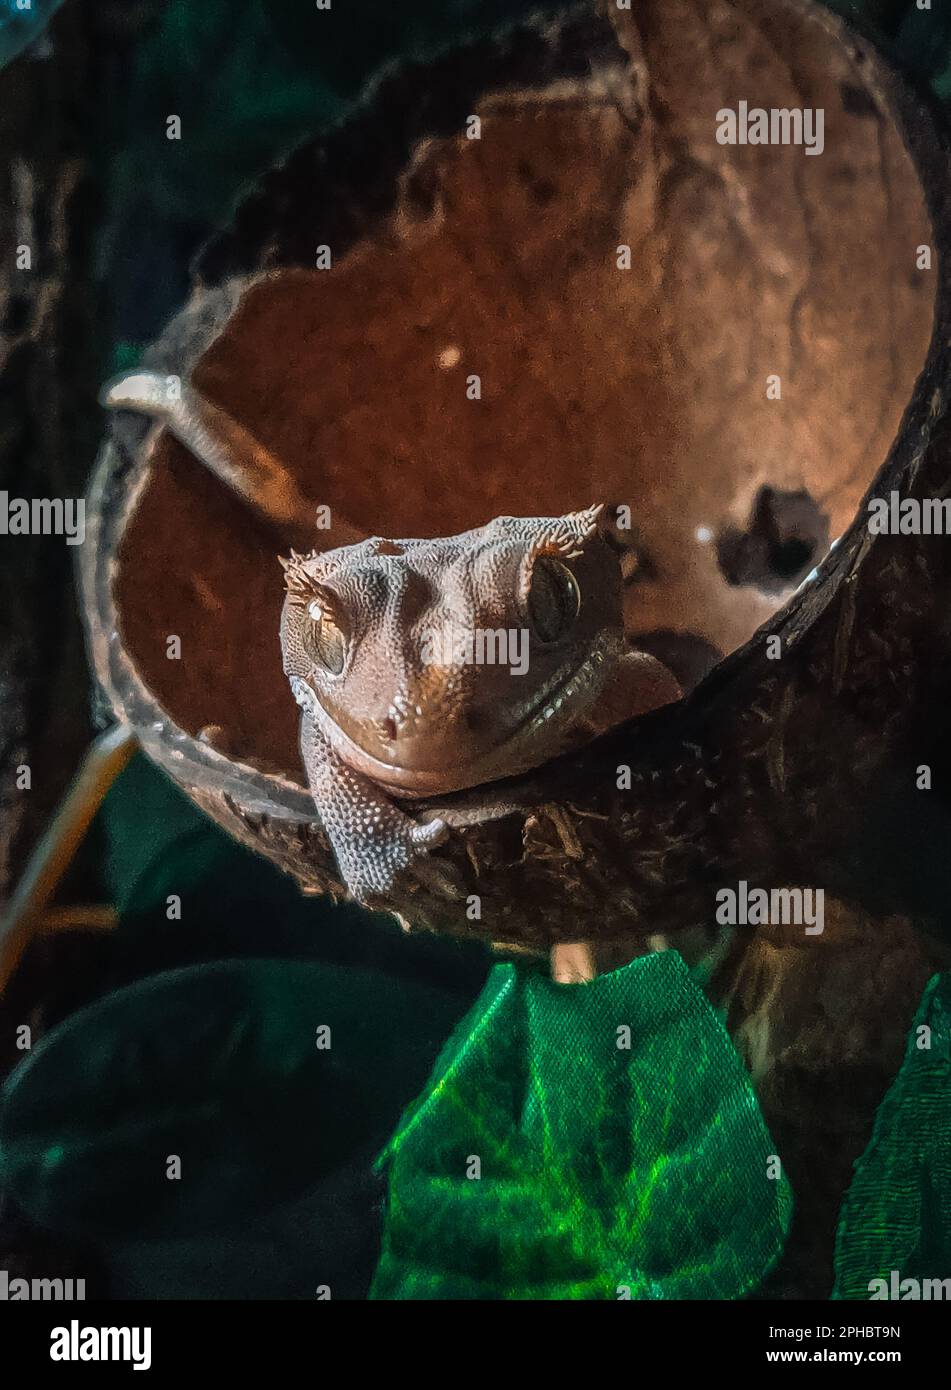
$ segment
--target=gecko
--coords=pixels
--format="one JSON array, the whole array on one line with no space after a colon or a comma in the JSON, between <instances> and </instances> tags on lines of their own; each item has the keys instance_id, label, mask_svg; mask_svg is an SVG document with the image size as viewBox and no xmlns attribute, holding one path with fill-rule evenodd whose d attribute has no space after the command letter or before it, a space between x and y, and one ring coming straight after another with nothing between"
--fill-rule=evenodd
<instances>
[{"instance_id":1,"label":"gecko","mask_svg":"<svg viewBox=\"0 0 951 1390\"><path fill-rule=\"evenodd\" d=\"M527 771L622 720L679 697L681 691L671 672L653 656L628 648L622 623L620 563L600 524L602 504L558 517L497 517L486 525L449 538L396 540L374 537L337 549L283 558L286 592L279 630L284 670L301 711L300 748L311 793L349 894L367 904L385 900L399 874L445 840L451 830L440 816L415 817L399 801L450 793Z\"/></svg>"},{"instance_id":2,"label":"gecko","mask_svg":"<svg viewBox=\"0 0 951 1390\"><path fill-rule=\"evenodd\" d=\"M438 868L426 857L451 834L444 818L413 814L400 803L461 791L524 772L636 715L681 697L681 688L664 663L627 645L622 616L622 573L618 537L602 503L557 517L498 517L453 537L398 540L363 536L345 523L335 525L345 545L282 557L286 591L279 625L284 672L300 709L300 751L311 795L349 895L367 905L385 906L399 876L412 866L421 878L439 879ZM264 444L187 382L150 370L135 370L107 382L100 399L107 408L142 412L166 427L273 531L306 546L313 535L297 482Z\"/></svg>"}]
</instances>

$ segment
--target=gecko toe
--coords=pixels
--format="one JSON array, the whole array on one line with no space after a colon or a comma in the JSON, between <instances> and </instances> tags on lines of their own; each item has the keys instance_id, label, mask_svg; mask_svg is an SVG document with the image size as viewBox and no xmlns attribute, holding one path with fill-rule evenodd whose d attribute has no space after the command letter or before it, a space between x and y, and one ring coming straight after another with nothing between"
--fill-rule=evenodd
<instances>
[{"instance_id":1,"label":"gecko toe","mask_svg":"<svg viewBox=\"0 0 951 1390\"><path fill-rule=\"evenodd\" d=\"M430 821L423 823L418 822L414 824L411 834L412 844L421 848L430 848L443 843L449 835L450 828L446 822L440 818L436 818Z\"/></svg>"}]
</instances>

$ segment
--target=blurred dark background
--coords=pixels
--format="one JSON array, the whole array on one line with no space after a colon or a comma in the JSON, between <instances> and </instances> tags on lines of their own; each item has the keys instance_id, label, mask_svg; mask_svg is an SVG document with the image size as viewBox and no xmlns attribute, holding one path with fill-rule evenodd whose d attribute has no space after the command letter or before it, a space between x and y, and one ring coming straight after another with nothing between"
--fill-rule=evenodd
<instances>
[{"instance_id":1,"label":"blurred dark background","mask_svg":"<svg viewBox=\"0 0 951 1390\"><path fill-rule=\"evenodd\" d=\"M451 46L527 13L572 8L555 0L334 0L329 12L303 0L34 0L29 12L0 1L0 489L23 496L82 496L103 426L96 393L107 375L131 365L188 294L190 259L258 176L307 138L344 118L382 67ZM443 1039L477 994L490 961L482 947L404 937L394 923L299 896L289 880L228 841L139 757L117 783L61 894L62 904L105 903L117 907L120 925L108 932L67 928L34 941L0 1004L0 1075L24 1064L15 1029L29 1022L37 1038L60 1027L79 1007L160 972L231 958L241 966L233 995L235 1037L255 1018L258 961L266 956L285 962L288 999L349 989L357 1016L372 1017L393 1062L386 1095L375 1095L339 1129L334 1160L310 1191L267 1195L248 1173L210 1244L144 1245L123 1228L97 1237L94 1213L130 1181L91 1101L108 1091L123 1055L137 1058L132 1084L149 1087L146 1038L150 1018L176 1019L175 1003L160 991L115 1016L95 1015L67 1046L89 1048L90 1121L71 1138L100 1155L110 1182L91 1193L81 1222L65 1215L63 1190L89 1176L69 1168L26 1209L9 1191L0 1201L0 1268L53 1276L62 1268L91 1278L90 1293L311 1295L317 1264L341 1296L364 1294L375 1260L380 1195L369 1161L421 1085ZM0 905L6 898L95 730L94 702L71 578L72 551L57 537L0 538ZM837 0L833 7L856 20L939 101L951 97L951 7L920 10L914 0ZM240 1048L205 1045L187 1026L195 1006L188 1001L162 1066L199 1075L212 1128L237 1135L263 1123L246 1077L233 1071ZM38 1145L53 1143L62 1119L41 1068L35 1068L32 1132ZM293 1232L317 1222L325 1234L309 1264L295 1265ZM307 1128L313 1075L302 1065L287 1097ZM262 1048L257 1086L288 1067ZM173 892L183 896L182 920L168 921L164 901ZM257 1232L253 1260L236 1234L242 1223ZM28 1170L30 1155L18 1139L14 1178ZM213 1012L216 994L191 975L191 984ZM15 769L31 767L31 791L16 789ZM17 269L16 247L32 247L32 268ZM181 117L182 139L166 139L168 116ZM157 1118L149 1142L166 1143L165 1119ZM361 1060L368 1073L376 1064L369 1044Z\"/></svg>"}]
</instances>

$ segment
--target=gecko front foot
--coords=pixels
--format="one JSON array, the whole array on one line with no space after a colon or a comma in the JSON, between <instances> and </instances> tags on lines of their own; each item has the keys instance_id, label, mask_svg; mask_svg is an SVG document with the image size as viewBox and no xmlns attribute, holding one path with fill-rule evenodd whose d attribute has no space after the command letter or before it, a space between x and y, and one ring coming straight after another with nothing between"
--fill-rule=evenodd
<instances>
[{"instance_id":1,"label":"gecko front foot","mask_svg":"<svg viewBox=\"0 0 951 1390\"><path fill-rule=\"evenodd\" d=\"M301 750L315 804L335 855L340 874L351 896L366 905L382 903L392 891L398 877L424 858L430 850L443 842L450 832L446 821L436 818L422 823L401 810L375 783L343 761L330 746L307 711L305 695L301 702L306 706L301 724ZM427 865L419 875L425 882L439 878L426 871L436 867Z\"/></svg>"},{"instance_id":2,"label":"gecko front foot","mask_svg":"<svg viewBox=\"0 0 951 1390\"><path fill-rule=\"evenodd\" d=\"M364 805L360 819L337 834L332 816L324 815L324 825L333 846L340 872L352 897L366 905L384 905L400 877L412 869L423 881L436 887L442 882L436 865L425 862L429 850L444 842L449 833L449 826L442 820L419 823L382 798L373 808Z\"/></svg>"}]
</instances>

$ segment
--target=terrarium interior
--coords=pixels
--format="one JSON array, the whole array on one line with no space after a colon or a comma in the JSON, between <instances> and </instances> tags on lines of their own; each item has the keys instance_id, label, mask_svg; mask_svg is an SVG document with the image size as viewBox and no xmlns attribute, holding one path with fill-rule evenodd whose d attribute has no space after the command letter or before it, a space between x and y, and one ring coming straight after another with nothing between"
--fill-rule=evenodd
<instances>
[{"instance_id":1,"label":"terrarium interior","mask_svg":"<svg viewBox=\"0 0 951 1390\"><path fill-rule=\"evenodd\" d=\"M921 184L870 73L820 24L790 65L765 40L742 35L690 60L645 29L646 100L636 110L607 83L586 80L545 93L490 95L476 106L482 132L426 142L398 185L393 209L326 269L282 268L248 278L239 301L190 372L193 384L279 456L309 500L364 532L398 538L454 534L502 514L555 515L599 501L629 509L631 556L624 559L626 620L632 640L668 661L687 686L753 635L850 524L888 451L924 360L932 331L933 279L916 270L916 248L932 244ZM152 442L148 474L120 542L113 584L121 638L144 684L177 726L195 736L205 729L224 753L304 780L297 749L297 711L282 674L278 634L282 589L279 539L165 433ZM730 62L755 68L762 105L824 107L826 146L818 159L796 147L720 145L711 115L737 78ZM166 638L178 634L189 659L168 661Z\"/></svg>"}]
</instances>

